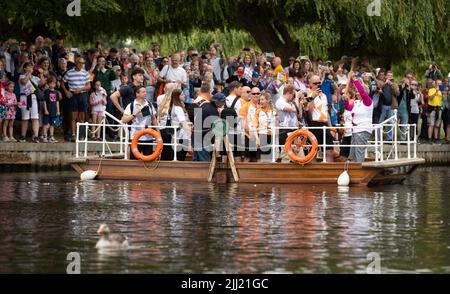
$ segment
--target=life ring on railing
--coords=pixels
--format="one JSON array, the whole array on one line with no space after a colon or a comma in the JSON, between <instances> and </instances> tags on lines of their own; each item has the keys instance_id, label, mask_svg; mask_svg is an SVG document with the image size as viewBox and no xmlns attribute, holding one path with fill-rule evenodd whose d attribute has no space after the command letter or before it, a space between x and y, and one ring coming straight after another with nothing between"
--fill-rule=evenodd
<instances>
[{"instance_id":1,"label":"life ring on railing","mask_svg":"<svg viewBox=\"0 0 450 294\"><path fill-rule=\"evenodd\" d=\"M317 154L318 150L318 142L314 134L307 130L299 129L291 134L287 139L285 145L285 150L291 160L297 163L302 164L306 164L310 162L314 159ZM307 155L303 156L298 155L300 148L309 153ZM293 145L297 150L293 151Z\"/></svg>"},{"instance_id":2,"label":"life ring on railing","mask_svg":"<svg viewBox=\"0 0 450 294\"><path fill-rule=\"evenodd\" d=\"M135 158L141 160L145 162L149 162L153 161L159 157L160 156L163 149L163 141L160 133L152 129L143 129L145 130L138 131L134 136L131 145L131 150ZM149 135L155 138L157 144L156 146L156 150L150 155L145 156L140 151L139 153L138 147L139 139L145 135Z\"/></svg>"}]
</instances>

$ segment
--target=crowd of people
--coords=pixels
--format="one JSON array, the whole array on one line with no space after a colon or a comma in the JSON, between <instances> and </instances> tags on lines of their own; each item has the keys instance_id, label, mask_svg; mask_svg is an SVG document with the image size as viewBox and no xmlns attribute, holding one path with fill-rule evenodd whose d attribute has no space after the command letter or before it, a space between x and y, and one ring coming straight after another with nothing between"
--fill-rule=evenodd
<instances>
[{"instance_id":1,"label":"crowd of people","mask_svg":"<svg viewBox=\"0 0 450 294\"><path fill-rule=\"evenodd\" d=\"M63 36L58 36L55 41L40 36L32 43L10 39L2 43L0 50L0 126L3 142L26 142L28 137L33 142L57 142L54 128L61 128L65 141L74 141L77 122L102 123L106 112L132 126L131 138L138 129L158 125L164 142L171 143L174 135L172 126L178 127L178 143L182 148L176 150L178 160L184 160L189 145L193 147L193 160L208 161L212 157L204 138L213 127L214 117L222 117L229 122L229 133L236 155L246 161L259 161L262 155L269 153L274 127L280 127L278 144L283 145L290 133L301 127L344 126L343 132L327 130L325 138L327 145L326 155L335 160L363 161L365 148L361 147L333 148L334 142L339 141L341 145L365 145L373 134L372 125L392 117L396 109L399 124L419 124L416 135L402 127L399 131L399 141L418 138L430 144L450 143L450 72L447 77L434 61L423 75L406 70L403 76L395 78L392 71L373 67L366 59L360 60L344 56L337 62L319 60L313 61L307 56L291 57L286 64L273 53L256 52L253 48L243 48L238 56L227 56L222 44L214 44L202 51L191 48L162 57L159 44L153 44L149 50L141 52L131 49L103 48L99 41L94 48L84 51L77 48L65 47ZM96 127L83 131L81 137L87 136L91 140L118 140L114 128L108 128L105 135ZM172 148L164 148L161 159L172 159L174 155ZM321 128L311 129L321 145L324 138ZM393 129L386 131L386 140L393 140ZM151 152L151 146L143 145L140 150L145 153ZM143 142L153 140L149 136L141 138ZM31 138L27 136L31 122ZM105 117L111 125L115 120Z\"/></svg>"}]
</instances>

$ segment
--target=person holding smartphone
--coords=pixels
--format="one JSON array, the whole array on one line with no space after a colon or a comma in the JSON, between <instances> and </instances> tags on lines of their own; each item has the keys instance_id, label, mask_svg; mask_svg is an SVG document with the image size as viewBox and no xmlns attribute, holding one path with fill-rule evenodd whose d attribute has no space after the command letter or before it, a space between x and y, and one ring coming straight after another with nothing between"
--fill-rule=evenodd
<instances>
[{"instance_id":1,"label":"person holding smartphone","mask_svg":"<svg viewBox=\"0 0 450 294\"><path fill-rule=\"evenodd\" d=\"M331 127L331 123L330 116L328 109L328 101L326 95L322 92L321 87L322 83L320 77L314 74L310 79L310 86L306 100L308 101L308 105L309 119L308 126L313 127L321 127L326 126ZM339 157L339 153L334 150L333 143L334 138L331 134L330 129L327 129L326 132L325 141L327 145L326 150L327 157L329 157L329 161L333 161L335 159ZM319 146L323 144L324 138L322 129L309 129L316 137L318 141Z\"/></svg>"},{"instance_id":2,"label":"person holding smartphone","mask_svg":"<svg viewBox=\"0 0 450 294\"><path fill-rule=\"evenodd\" d=\"M153 106L147 102L147 94L145 86L141 85L134 88L135 97L134 101L127 106L124 111L122 119L121 118L122 122L131 126L130 131L130 141L132 140L135 134L139 131L147 128L151 126L157 126L156 112ZM148 155L152 154L153 150L153 145L142 145L142 143L152 143L154 139L151 135L146 135L141 137L139 141L138 150L144 155ZM129 159L136 159L131 151Z\"/></svg>"}]
</instances>

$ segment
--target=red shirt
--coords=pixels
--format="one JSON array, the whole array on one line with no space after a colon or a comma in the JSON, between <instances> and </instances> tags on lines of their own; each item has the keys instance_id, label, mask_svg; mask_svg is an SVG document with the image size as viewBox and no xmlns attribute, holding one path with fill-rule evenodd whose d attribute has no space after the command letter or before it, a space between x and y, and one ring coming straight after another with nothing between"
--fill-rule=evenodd
<instances>
[{"instance_id":1,"label":"red shirt","mask_svg":"<svg viewBox=\"0 0 450 294\"><path fill-rule=\"evenodd\" d=\"M423 99L424 103L421 106L423 110L423 111L427 111L428 107L428 89L424 89L423 91L422 89Z\"/></svg>"}]
</instances>

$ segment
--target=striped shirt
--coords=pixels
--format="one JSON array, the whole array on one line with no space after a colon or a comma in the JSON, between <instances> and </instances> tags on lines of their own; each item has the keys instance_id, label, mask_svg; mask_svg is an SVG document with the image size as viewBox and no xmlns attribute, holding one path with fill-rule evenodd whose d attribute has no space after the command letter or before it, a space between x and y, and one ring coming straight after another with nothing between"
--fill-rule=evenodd
<instances>
[{"instance_id":1,"label":"striped shirt","mask_svg":"<svg viewBox=\"0 0 450 294\"><path fill-rule=\"evenodd\" d=\"M69 89L70 91L74 91L80 88L85 87L88 82L90 82L90 77L89 73L85 70L78 71L74 69L70 69L65 75L64 78L64 82L68 82Z\"/></svg>"}]
</instances>

